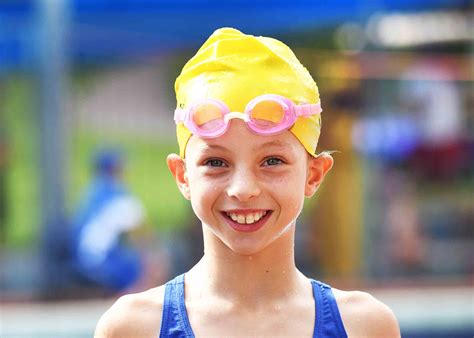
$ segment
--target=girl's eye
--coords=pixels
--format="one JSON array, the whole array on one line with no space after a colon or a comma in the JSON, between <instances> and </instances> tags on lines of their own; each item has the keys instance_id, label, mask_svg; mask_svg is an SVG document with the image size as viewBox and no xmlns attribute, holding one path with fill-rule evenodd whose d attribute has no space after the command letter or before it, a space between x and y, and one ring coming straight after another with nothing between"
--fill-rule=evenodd
<instances>
[{"instance_id":1,"label":"girl's eye","mask_svg":"<svg viewBox=\"0 0 474 338\"><path fill-rule=\"evenodd\" d=\"M284 162L280 159L275 157L270 157L265 160L264 163L267 166L273 166L278 165L283 163Z\"/></svg>"},{"instance_id":2,"label":"girl's eye","mask_svg":"<svg viewBox=\"0 0 474 338\"><path fill-rule=\"evenodd\" d=\"M225 165L225 164L222 160L218 159L208 159L210 160L206 160L204 163L205 166L216 167L224 167Z\"/></svg>"}]
</instances>

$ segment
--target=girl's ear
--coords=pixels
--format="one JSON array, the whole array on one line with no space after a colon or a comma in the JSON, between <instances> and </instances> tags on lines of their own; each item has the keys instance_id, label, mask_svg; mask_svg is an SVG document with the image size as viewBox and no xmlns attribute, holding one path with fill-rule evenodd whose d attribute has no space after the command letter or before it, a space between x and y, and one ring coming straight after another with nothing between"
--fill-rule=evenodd
<instances>
[{"instance_id":1,"label":"girl's ear","mask_svg":"<svg viewBox=\"0 0 474 338\"><path fill-rule=\"evenodd\" d=\"M332 167L334 162L333 158L330 154L326 153L322 153L316 157L308 157L308 171L305 190L305 197L312 197L319 187L323 180L326 175Z\"/></svg>"},{"instance_id":2,"label":"girl's ear","mask_svg":"<svg viewBox=\"0 0 474 338\"><path fill-rule=\"evenodd\" d=\"M183 196L190 201L190 192L189 187L186 170L186 164L183 158L176 154L169 154L167 157L167 164L169 169L174 177L178 187Z\"/></svg>"}]
</instances>

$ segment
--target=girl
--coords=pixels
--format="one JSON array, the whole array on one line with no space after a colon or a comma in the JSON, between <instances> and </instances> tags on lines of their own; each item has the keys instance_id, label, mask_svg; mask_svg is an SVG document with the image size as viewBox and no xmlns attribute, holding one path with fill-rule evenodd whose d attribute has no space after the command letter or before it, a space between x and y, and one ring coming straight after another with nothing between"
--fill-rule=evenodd
<instances>
[{"instance_id":1,"label":"girl","mask_svg":"<svg viewBox=\"0 0 474 338\"><path fill-rule=\"evenodd\" d=\"M222 337L227 336L250 337L400 337L398 324L390 309L366 293L341 291L305 276L295 267L294 246L296 220L302 210L304 198L314 194L333 165L333 158L327 153L315 154L321 123L321 108L317 87L310 75L286 45L272 38L250 36L229 27L215 31L183 69L175 84L178 107L175 112L180 155L171 154L166 161L182 195L189 200L196 215L201 220L204 239L204 256L191 270L162 286L140 293L121 297L102 317L96 329L96 337Z\"/></svg>"}]
</instances>

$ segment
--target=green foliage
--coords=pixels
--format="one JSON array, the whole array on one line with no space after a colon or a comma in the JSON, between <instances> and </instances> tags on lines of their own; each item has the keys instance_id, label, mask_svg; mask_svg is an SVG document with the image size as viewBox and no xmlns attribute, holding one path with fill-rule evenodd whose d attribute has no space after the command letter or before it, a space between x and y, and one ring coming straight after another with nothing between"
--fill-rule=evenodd
<instances>
[{"instance_id":1,"label":"green foliage","mask_svg":"<svg viewBox=\"0 0 474 338\"><path fill-rule=\"evenodd\" d=\"M36 116L33 109L34 105L32 91L32 81L25 78L10 78L5 83L3 96L2 108L5 117L7 146L6 199L7 206L6 219L6 240L8 245L21 246L32 244L37 236L39 228L39 182L37 162L38 149L37 144Z\"/></svg>"}]
</instances>

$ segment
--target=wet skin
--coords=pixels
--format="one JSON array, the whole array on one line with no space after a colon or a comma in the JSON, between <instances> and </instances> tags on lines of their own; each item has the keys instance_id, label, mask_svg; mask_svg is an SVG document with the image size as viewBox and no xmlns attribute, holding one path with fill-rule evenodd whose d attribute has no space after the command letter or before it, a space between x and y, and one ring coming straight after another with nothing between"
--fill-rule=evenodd
<instances>
[{"instance_id":1,"label":"wet skin","mask_svg":"<svg viewBox=\"0 0 474 338\"><path fill-rule=\"evenodd\" d=\"M208 139L192 136L186 148L186 158L183 169L185 174L180 187L184 196L190 200L195 214L215 237L236 253L248 255L258 253L291 227L302 210L305 195L310 197L317 187L315 181L320 180L325 173L314 174L310 168L314 159L309 157L299 141L288 131L273 136L262 136L251 133L242 121L234 120L226 134L214 139ZM266 213L260 228L243 233L232 226L234 222L229 214L246 216L257 212Z\"/></svg>"}]
</instances>

